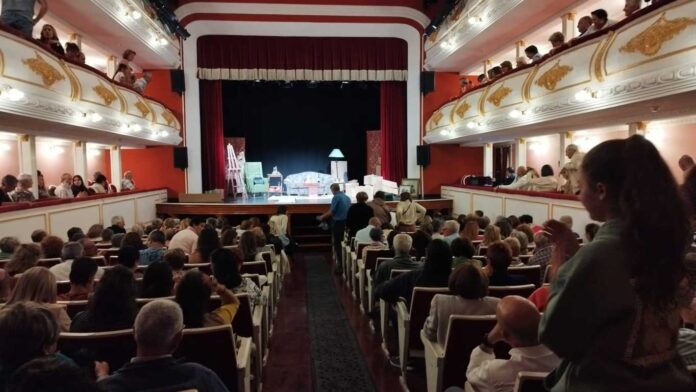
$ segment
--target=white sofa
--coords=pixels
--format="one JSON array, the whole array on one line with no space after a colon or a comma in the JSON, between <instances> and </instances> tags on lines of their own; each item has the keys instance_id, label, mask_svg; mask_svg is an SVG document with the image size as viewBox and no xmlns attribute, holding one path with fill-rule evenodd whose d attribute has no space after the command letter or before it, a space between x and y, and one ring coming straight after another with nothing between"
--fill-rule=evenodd
<instances>
[{"instance_id":1,"label":"white sofa","mask_svg":"<svg viewBox=\"0 0 696 392\"><path fill-rule=\"evenodd\" d=\"M309 193L305 184L310 182L318 185L317 191L319 195L330 193L330 185L336 180L331 176L332 175L309 171L298 173L289 175L283 180L286 188L286 194L291 195L308 195Z\"/></svg>"}]
</instances>

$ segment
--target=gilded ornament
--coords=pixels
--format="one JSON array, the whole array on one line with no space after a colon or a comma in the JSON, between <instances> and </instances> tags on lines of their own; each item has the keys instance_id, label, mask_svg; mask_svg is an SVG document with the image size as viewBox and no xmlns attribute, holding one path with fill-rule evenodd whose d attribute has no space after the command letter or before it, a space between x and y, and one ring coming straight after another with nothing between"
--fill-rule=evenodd
<instances>
[{"instance_id":1,"label":"gilded ornament","mask_svg":"<svg viewBox=\"0 0 696 392\"><path fill-rule=\"evenodd\" d=\"M172 126L173 123L175 123L175 119L173 115L168 111L163 111L161 115L162 118L164 119L168 126Z\"/></svg>"},{"instance_id":2,"label":"gilded ornament","mask_svg":"<svg viewBox=\"0 0 696 392\"><path fill-rule=\"evenodd\" d=\"M37 52L35 52L36 57L23 59L22 63L29 67L34 73L40 76L45 87L50 87L57 82L65 79L65 76L57 69L50 64Z\"/></svg>"},{"instance_id":3,"label":"gilded ornament","mask_svg":"<svg viewBox=\"0 0 696 392\"><path fill-rule=\"evenodd\" d=\"M655 56L660 50L665 43L671 40L684 31L689 25L696 25L696 18L690 18L684 17L668 20L664 11L658 19L651 26L631 39L624 45L620 48L620 52L634 53L638 52L649 57Z\"/></svg>"},{"instance_id":4,"label":"gilded ornament","mask_svg":"<svg viewBox=\"0 0 696 392\"><path fill-rule=\"evenodd\" d=\"M535 84L540 87L543 87L550 91L554 90L559 82L573 70L573 67L568 65L560 65L560 58L552 67L545 72L536 80Z\"/></svg>"},{"instance_id":5,"label":"gilded ornament","mask_svg":"<svg viewBox=\"0 0 696 392\"><path fill-rule=\"evenodd\" d=\"M106 106L110 106L112 102L116 100L117 96L109 88L105 86L99 81L99 85L93 87L93 89L97 95L101 98Z\"/></svg>"},{"instance_id":6,"label":"gilded ornament","mask_svg":"<svg viewBox=\"0 0 696 392\"><path fill-rule=\"evenodd\" d=\"M504 99L512 92L512 89L504 86L502 83L487 99L487 101L497 107L499 107Z\"/></svg>"},{"instance_id":7,"label":"gilded ornament","mask_svg":"<svg viewBox=\"0 0 696 392\"><path fill-rule=\"evenodd\" d=\"M145 117L152 112L150 110L146 104L139 100L134 106L141 112L142 116L143 117Z\"/></svg>"},{"instance_id":8,"label":"gilded ornament","mask_svg":"<svg viewBox=\"0 0 696 392\"><path fill-rule=\"evenodd\" d=\"M466 102L462 102L455 110L456 114L461 118L463 118L465 114L470 108L471 106L465 101Z\"/></svg>"},{"instance_id":9,"label":"gilded ornament","mask_svg":"<svg viewBox=\"0 0 696 392\"><path fill-rule=\"evenodd\" d=\"M444 117L440 110L439 110L433 115L432 120L434 122L435 126L438 126L440 121Z\"/></svg>"}]
</instances>

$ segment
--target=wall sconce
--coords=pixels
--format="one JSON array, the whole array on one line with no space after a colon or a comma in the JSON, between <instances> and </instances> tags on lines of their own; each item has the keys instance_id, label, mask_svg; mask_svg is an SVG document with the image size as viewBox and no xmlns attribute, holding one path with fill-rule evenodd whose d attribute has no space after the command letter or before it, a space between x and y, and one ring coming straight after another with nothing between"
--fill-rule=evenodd
<instances>
[{"instance_id":1,"label":"wall sconce","mask_svg":"<svg viewBox=\"0 0 696 392\"><path fill-rule=\"evenodd\" d=\"M0 97L6 99L7 99L13 102L17 102L25 97L25 93L22 91L18 89L14 88L10 86L4 86L0 91Z\"/></svg>"},{"instance_id":2,"label":"wall sconce","mask_svg":"<svg viewBox=\"0 0 696 392\"><path fill-rule=\"evenodd\" d=\"M589 87L581 90L575 93L574 98L579 102L586 102L592 99L597 99L601 97L601 93L599 91L595 91L591 89Z\"/></svg>"},{"instance_id":3,"label":"wall sconce","mask_svg":"<svg viewBox=\"0 0 696 392\"><path fill-rule=\"evenodd\" d=\"M508 113L509 117L514 119L519 118L525 115L525 111L523 110L515 109L511 111Z\"/></svg>"},{"instance_id":4,"label":"wall sconce","mask_svg":"<svg viewBox=\"0 0 696 392\"><path fill-rule=\"evenodd\" d=\"M5 143L0 143L0 152L9 152L11 150L11 146L9 144Z\"/></svg>"}]
</instances>

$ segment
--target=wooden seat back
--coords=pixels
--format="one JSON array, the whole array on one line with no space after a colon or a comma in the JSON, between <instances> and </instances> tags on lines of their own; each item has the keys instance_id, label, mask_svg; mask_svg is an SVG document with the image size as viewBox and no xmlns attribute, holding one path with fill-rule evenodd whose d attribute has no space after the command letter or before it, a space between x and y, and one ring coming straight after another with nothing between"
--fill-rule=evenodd
<instances>
[{"instance_id":1,"label":"wooden seat back","mask_svg":"<svg viewBox=\"0 0 696 392\"><path fill-rule=\"evenodd\" d=\"M526 277L528 283L534 284L536 287L540 287L542 279L542 271L540 265L524 265L522 266L508 267L508 274L513 275L518 275Z\"/></svg>"},{"instance_id":2,"label":"wooden seat back","mask_svg":"<svg viewBox=\"0 0 696 392\"><path fill-rule=\"evenodd\" d=\"M42 259L37 260L37 266L48 268L50 268L62 262L62 258L46 258Z\"/></svg>"},{"instance_id":3,"label":"wooden seat back","mask_svg":"<svg viewBox=\"0 0 696 392\"><path fill-rule=\"evenodd\" d=\"M367 246L371 244L372 243L357 243L356 248L356 255L359 260L362 257L363 249Z\"/></svg>"},{"instance_id":4,"label":"wooden seat back","mask_svg":"<svg viewBox=\"0 0 696 392\"><path fill-rule=\"evenodd\" d=\"M523 371L518 373L515 385L513 391L516 392L544 392L547 390L544 386L544 380L548 373L532 372Z\"/></svg>"},{"instance_id":5,"label":"wooden seat back","mask_svg":"<svg viewBox=\"0 0 696 392\"><path fill-rule=\"evenodd\" d=\"M536 288L533 284L526 284L528 285L506 286L489 286L489 295L493 297L502 298L509 295L515 295L520 296L524 298L528 298L532 294Z\"/></svg>"},{"instance_id":6,"label":"wooden seat back","mask_svg":"<svg viewBox=\"0 0 696 392\"><path fill-rule=\"evenodd\" d=\"M235 340L232 331L232 326L228 325L190 329L184 329L182 340L174 355L175 357L180 358L188 362L194 362L204 366L215 372L230 391L238 391L238 378Z\"/></svg>"},{"instance_id":7,"label":"wooden seat back","mask_svg":"<svg viewBox=\"0 0 696 392\"><path fill-rule=\"evenodd\" d=\"M197 269L201 272L208 275L212 275L212 268L211 263L188 263L183 265L183 270L186 271L193 269Z\"/></svg>"},{"instance_id":8,"label":"wooden seat back","mask_svg":"<svg viewBox=\"0 0 696 392\"><path fill-rule=\"evenodd\" d=\"M409 339L409 350L423 350L423 345L420 339L420 332L430 312L430 307L433 297L437 294L449 294L449 289L446 287L439 287L435 288L431 287L414 287L411 299L409 312L410 316Z\"/></svg>"},{"instance_id":9,"label":"wooden seat back","mask_svg":"<svg viewBox=\"0 0 696 392\"><path fill-rule=\"evenodd\" d=\"M96 262L98 266L105 266L106 264L106 260L104 256L93 256L89 258L93 259Z\"/></svg>"},{"instance_id":10,"label":"wooden seat back","mask_svg":"<svg viewBox=\"0 0 696 392\"><path fill-rule=\"evenodd\" d=\"M533 254L529 253L531 254L521 255L518 256L520 260L523 264L528 264L529 261L533 255Z\"/></svg>"},{"instance_id":11,"label":"wooden seat back","mask_svg":"<svg viewBox=\"0 0 696 392\"><path fill-rule=\"evenodd\" d=\"M257 262L244 262L241 267L240 273L245 274L255 274L267 276L268 272L267 266L265 261L259 261Z\"/></svg>"},{"instance_id":12,"label":"wooden seat back","mask_svg":"<svg viewBox=\"0 0 696 392\"><path fill-rule=\"evenodd\" d=\"M260 277L258 274L243 274L243 277L250 279L251 281L255 283L257 287L261 288L261 284Z\"/></svg>"},{"instance_id":13,"label":"wooden seat back","mask_svg":"<svg viewBox=\"0 0 696 392\"><path fill-rule=\"evenodd\" d=\"M273 262L271 252L265 251L264 251L260 253L266 265L266 270L268 271L272 271L273 269Z\"/></svg>"},{"instance_id":14,"label":"wooden seat back","mask_svg":"<svg viewBox=\"0 0 696 392\"><path fill-rule=\"evenodd\" d=\"M442 389L444 390L452 386L456 386L460 387L465 385L466 377L466 372L472 350L480 344L485 333L487 333L496 325L496 316L492 315L484 316L473 316L451 315L449 321L448 331L444 349L443 374Z\"/></svg>"},{"instance_id":15,"label":"wooden seat back","mask_svg":"<svg viewBox=\"0 0 696 392\"><path fill-rule=\"evenodd\" d=\"M241 303L234 318L232 324L233 330L236 335L247 337L253 337L253 326L252 311L248 294L246 293L235 294Z\"/></svg>"},{"instance_id":16,"label":"wooden seat back","mask_svg":"<svg viewBox=\"0 0 696 392\"><path fill-rule=\"evenodd\" d=\"M396 277L400 275L411 271L412 270L400 269L392 269L390 272L390 279L394 279Z\"/></svg>"},{"instance_id":17,"label":"wooden seat back","mask_svg":"<svg viewBox=\"0 0 696 392\"><path fill-rule=\"evenodd\" d=\"M366 270L370 270L374 271L376 269L377 259L380 258L385 258L389 259L394 257L394 251L387 249L367 249L366 256L364 261Z\"/></svg>"},{"instance_id":18,"label":"wooden seat back","mask_svg":"<svg viewBox=\"0 0 696 392\"><path fill-rule=\"evenodd\" d=\"M125 330L104 332L78 333L61 333L58 342L58 350L72 359L82 367L94 368L94 361L104 361L108 363L111 369L118 369L131 360L136 354L136 346L132 329Z\"/></svg>"},{"instance_id":19,"label":"wooden seat back","mask_svg":"<svg viewBox=\"0 0 696 392\"><path fill-rule=\"evenodd\" d=\"M78 300L74 301L57 301L58 304L65 306L67 314L69 315L71 319L75 317L79 313L86 310L88 305L88 300Z\"/></svg>"},{"instance_id":20,"label":"wooden seat back","mask_svg":"<svg viewBox=\"0 0 696 392\"><path fill-rule=\"evenodd\" d=\"M70 282L68 281L57 281L57 294L59 295L68 293L70 290Z\"/></svg>"}]
</instances>

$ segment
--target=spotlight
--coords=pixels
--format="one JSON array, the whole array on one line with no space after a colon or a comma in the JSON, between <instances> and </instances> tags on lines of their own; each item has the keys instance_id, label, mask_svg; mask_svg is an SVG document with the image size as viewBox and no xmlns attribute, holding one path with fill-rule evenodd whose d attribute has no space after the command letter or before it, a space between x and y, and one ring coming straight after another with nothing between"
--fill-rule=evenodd
<instances>
[{"instance_id":1,"label":"spotlight","mask_svg":"<svg viewBox=\"0 0 696 392\"><path fill-rule=\"evenodd\" d=\"M510 112L509 113L509 117L514 119L517 118L518 118L524 115L524 111L522 111L518 109L515 109Z\"/></svg>"}]
</instances>

